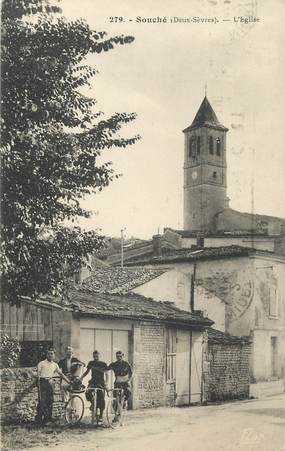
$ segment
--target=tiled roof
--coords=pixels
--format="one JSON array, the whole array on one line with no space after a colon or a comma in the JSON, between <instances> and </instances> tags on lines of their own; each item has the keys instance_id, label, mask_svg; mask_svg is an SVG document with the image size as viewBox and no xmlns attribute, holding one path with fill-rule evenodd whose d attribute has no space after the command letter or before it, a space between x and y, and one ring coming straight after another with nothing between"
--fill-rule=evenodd
<instances>
[{"instance_id":1,"label":"tiled roof","mask_svg":"<svg viewBox=\"0 0 285 451\"><path fill-rule=\"evenodd\" d=\"M181 310L174 305L174 303L168 302L155 301L152 299L133 293L122 295L115 295L99 293L93 293L82 288L70 292L70 304L75 312L82 316L98 316L111 318L148 320L161 322L165 323L196 327L200 329L212 325L213 321L205 317L199 312L190 312Z\"/></svg>"},{"instance_id":2,"label":"tiled roof","mask_svg":"<svg viewBox=\"0 0 285 451\"><path fill-rule=\"evenodd\" d=\"M206 260L226 258L235 257L240 257L247 256L255 252L255 249L234 245L230 246L204 248L196 250L190 249L182 249L170 252L159 257L152 257L148 259L137 261L133 263L130 262L125 265L134 265L156 264L165 263L186 262L200 260Z\"/></svg>"},{"instance_id":3,"label":"tiled roof","mask_svg":"<svg viewBox=\"0 0 285 451\"><path fill-rule=\"evenodd\" d=\"M206 238L235 238L239 237L241 238L246 237L250 237L252 236L252 232L244 230L236 230L232 231L219 231L214 233L212 232L206 232L202 234ZM168 229L184 238L197 238L197 232L195 232L188 230L180 230ZM255 235L262 236L266 236L267 238L268 234L264 231L254 231L254 237Z\"/></svg>"},{"instance_id":4,"label":"tiled roof","mask_svg":"<svg viewBox=\"0 0 285 451\"><path fill-rule=\"evenodd\" d=\"M153 241L151 240L147 242L142 244L141 243L128 249L124 249L124 262L139 260L143 258L149 258L154 254ZM107 256L107 262L112 265L116 265L120 264L121 256L120 252L113 254ZM161 245L162 251L170 249L175 249L176 247L174 244L162 238Z\"/></svg>"},{"instance_id":5,"label":"tiled roof","mask_svg":"<svg viewBox=\"0 0 285 451\"><path fill-rule=\"evenodd\" d=\"M228 334L210 327L211 328L207 328L208 341L213 342L220 342L232 344L237 343L241 343L248 342L250 341L249 337L245 336L240 337Z\"/></svg>"},{"instance_id":6,"label":"tiled roof","mask_svg":"<svg viewBox=\"0 0 285 451\"><path fill-rule=\"evenodd\" d=\"M165 270L158 269L136 268L126 268L107 266L96 266L94 271L89 277L84 280L82 285L85 290L90 290L90 292L108 293L112 294L117 293L126 293L137 287L150 281L163 274Z\"/></svg>"},{"instance_id":7,"label":"tiled roof","mask_svg":"<svg viewBox=\"0 0 285 451\"><path fill-rule=\"evenodd\" d=\"M192 123L189 127L184 130L184 132L194 128L205 126L211 127L223 130L229 130L225 127L219 122L217 117L211 105L206 96L205 96L195 117Z\"/></svg>"}]
</instances>

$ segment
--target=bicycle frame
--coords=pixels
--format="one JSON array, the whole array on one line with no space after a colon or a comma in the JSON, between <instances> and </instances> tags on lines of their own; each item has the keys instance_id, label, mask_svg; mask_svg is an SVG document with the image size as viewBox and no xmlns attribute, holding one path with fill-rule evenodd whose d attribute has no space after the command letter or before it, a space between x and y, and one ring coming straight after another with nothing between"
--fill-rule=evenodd
<instances>
[{"instance_id":1,"label":"bicycle frame","mask_svg":"<svg viewBox=\"0 0 285 451\"><path fill-rule=\"evenodd\" d=\"M86 389L86 393L88 391L90 391L92 395L92 399L91 403L92 407L92 415L91 419L93 426L95 423L95 419L97 424L98 424L98 420L99 420L97 412L97 395L98 391L101 391L104 395L104 389L97 387L91 387Z\"/></svg>"},{"instance_id":2,"label":"bicycle frame","mask_svg":"<svg viewBox=\"0 0 285 451\"><path fill-rule=\"evenodd\" d=\"M108 390L108 395L109 397L109 392L118 393L117 395L112 395L117 398L118 397L120 397L120 402L121 404L123 400L124 402L125 396L124 397L124 392L123 388L113 388L115 389Z\"/></svg>"},{"instance_id":3,"label":"bicycle frame","mask_svg":"<svg viewBox=\"0 0 285 451\"><path fill-rule=\"evenodd\" d=\"M123 425L123 421L124 415L126 411L125 406L125 402L124 389L122 388L113 388L115 389L108 390L108 397L111 398L107 407L107 419L110 427L114 428L118 426L122 426ZM112 393L112 396L110 396L110 393ZM111 417L114 415L114 418Z\"/></svg>"}]
</instances>

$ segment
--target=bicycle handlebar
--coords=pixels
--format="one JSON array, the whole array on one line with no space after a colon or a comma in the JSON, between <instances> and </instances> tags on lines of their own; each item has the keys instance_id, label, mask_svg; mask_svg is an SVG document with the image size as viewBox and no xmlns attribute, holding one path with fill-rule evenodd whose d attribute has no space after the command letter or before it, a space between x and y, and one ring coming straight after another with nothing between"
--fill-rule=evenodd
<instances>
[{"instance_id":1,"label":"bicycle handlebar","mask_svg":"<svg viewBox=\"0 0 285 451\"><path fill-rule=\"evenodd\" d=\"M110 396L109 393L113 392L117 392L116 391L121 393L125 391L124 390L123 388L116 388L112 389L107 389L106 392L107 390L107 395Z\"/></svg>"},{"instance_id":2,"label":"bicycle handlebar","mask_svg":"<svg viewBox=\"0 0 285 451\"><path fill-rule=\"evenodd\" d=\"M105 389L98 387L89 387L91 388L87 388L86 391L104 391Z\"/></svg>"}]
</instances>

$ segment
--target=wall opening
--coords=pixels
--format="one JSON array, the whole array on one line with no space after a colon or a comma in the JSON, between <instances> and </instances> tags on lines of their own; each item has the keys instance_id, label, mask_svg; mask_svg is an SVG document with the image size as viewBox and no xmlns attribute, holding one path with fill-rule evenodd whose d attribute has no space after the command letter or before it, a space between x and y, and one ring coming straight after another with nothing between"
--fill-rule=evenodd
<instances>
[{"instance_id":1,"label":"wall opening","mask_svg":"<svg viewBox=\"0 0 285 451\"><path fill-rule=\"evenodd\" d=\"M271 376L273 377L277 377L278 375L278 338L276 337L271 337Z\"/></svg>"}]
</instances>

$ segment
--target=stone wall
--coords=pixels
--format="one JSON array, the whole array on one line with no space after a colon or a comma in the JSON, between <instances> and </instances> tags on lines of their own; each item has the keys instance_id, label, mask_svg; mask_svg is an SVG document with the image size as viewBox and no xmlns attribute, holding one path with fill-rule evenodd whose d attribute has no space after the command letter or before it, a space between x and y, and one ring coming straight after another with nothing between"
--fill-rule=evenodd
<instances>
[{"instance_id":1,"label":"stone wall","mask_svg":"<svg viewBox=\"0 0 285 451\"><path fill-rule=\"evenodd\" d=\"M236 337L231 337L221 334L221 337L212 337L206 336L204 344L203 375L203 401L221 401L235 399L249 398L250 368L251 343L247 340Z\"/></svg>"},{"instance_id":2,"label":"stone wall","mask_svg":"<svg viewBox=\"0 0 285 451\"><path fill-rule=\"evenodd\" d=\"M36 368L11 368L0 370L1 380L1 422L25 422L34 421L35 418L38 396L36 372ZM54 392L53 417L56 418L60 418L63 412L63 403L61 399L59 383L59 379L55 379Z\"/></svg>"},{"instance_id":3,"label":"stone wall","mask_svg":"<svg viewBox=\"0 0 285 451\"><path fill-rule=\"evenodd\" d=\"M134 368L133 387L133 408L140 408L155 407L165 405L174 405L175 391L173 384L166 384L165 367L165 357L166 353L165 336L165 327L160 324L142 322L134 325L134 360L133 364Z\"/></svg>"}]
</instances>

